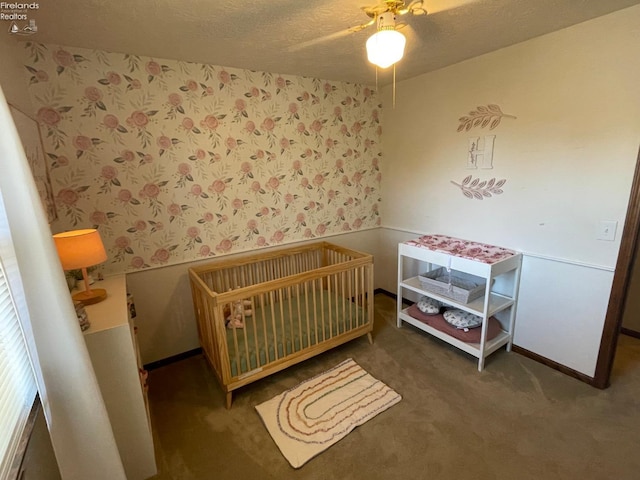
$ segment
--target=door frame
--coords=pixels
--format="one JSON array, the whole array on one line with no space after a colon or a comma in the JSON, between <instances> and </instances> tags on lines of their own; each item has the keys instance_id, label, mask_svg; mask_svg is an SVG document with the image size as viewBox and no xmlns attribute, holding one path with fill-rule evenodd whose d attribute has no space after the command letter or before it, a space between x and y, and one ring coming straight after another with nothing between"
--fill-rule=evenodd
<instances>
[{"instance_id":1,"label":"door frame","mask_svg":"<svg viewBox=\"0 0 640 480\"><path fill-rule=\"evenodd\" d=\"M610 385L610 379L614 361L618 338L622 323L632 270L639 254L637 245L639 236L640 222L640 150L639 150L628 204L626 217L622 234L620 247L616 264L610 296L601 339L594 377L591 383L595 387L603 389Z\"/></svg>"}]
</instances>

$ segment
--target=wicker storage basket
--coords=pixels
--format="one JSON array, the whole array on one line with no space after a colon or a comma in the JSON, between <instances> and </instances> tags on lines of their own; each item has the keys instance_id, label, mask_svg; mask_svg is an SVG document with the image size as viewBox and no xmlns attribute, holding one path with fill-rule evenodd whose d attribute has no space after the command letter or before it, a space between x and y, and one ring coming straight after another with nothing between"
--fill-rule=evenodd
<instances>
[{"instance_id":1,"label":"wicker storage basket","mask_svg":"<svg viewBox=\"0 0 640 480\"><path fill-rule=\"evenodd\" d=\"M486 287L485 279L464 272L452 271L450 275L444 267L440 267L418 276L423 289L452 299L460 303L468 303L484 295ZM451 279L451 285L448 284Z\"/></svg>"}]
</instances>

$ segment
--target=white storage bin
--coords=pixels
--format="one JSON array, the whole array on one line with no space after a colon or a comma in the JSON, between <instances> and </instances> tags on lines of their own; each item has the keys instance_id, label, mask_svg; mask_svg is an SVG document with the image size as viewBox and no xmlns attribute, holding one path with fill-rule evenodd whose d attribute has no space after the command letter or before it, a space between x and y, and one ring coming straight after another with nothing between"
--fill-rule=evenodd
<instances>
[{"instance_id":1,"label":"white storage bin","mask_svg":"<svg viewBox=\"0 0 640 480\"><path fill-rule=\"evenodd\" d=\"M425 290L450 298L461 303L468 303L484 295L486 288L486 283L485 279L468 273L456 271L447 272L446 268L441 267L419 275L419 279L422 286Z\"/></svg>"}]
</instances>

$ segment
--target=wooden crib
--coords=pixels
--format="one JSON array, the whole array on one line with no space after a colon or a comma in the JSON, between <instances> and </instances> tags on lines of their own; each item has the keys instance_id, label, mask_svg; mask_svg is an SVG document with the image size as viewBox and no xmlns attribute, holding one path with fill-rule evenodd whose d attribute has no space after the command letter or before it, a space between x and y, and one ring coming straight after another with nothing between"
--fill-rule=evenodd
<instances>
[{"instance_id":1,"label":"wooden crib","mask_svg":"<svg viewBox=\"0 0 640 480\"><path fill-rule=\"evenodd\" d=\"M205 265L189 269L189 273L200 342L204 353L226 395L226 407L230 409L234 390L363 335L367 333L370 343L373 324L373 256L323 242L300 246L233 258L223 258ZM245 316L243 328L227 328L225 324L228 314L240 300L250 305L251 313Z\"/></svg>"}]
</instances>

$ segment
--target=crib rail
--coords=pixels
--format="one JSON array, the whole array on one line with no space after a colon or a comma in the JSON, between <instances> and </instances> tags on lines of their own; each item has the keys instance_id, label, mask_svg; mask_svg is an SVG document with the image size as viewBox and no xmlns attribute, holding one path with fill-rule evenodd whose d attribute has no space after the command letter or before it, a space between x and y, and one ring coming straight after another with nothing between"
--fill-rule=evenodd
<instances>
[{"instance_id":1,"label":"crib rail","mask_svg":"<svg viewBox=\"0 0 640 480\"><path fill-rule=\"evenodd\" d=\"M373 318L373 262L371 256L323 242L305 246L233 259L226 259L203 266L190 269L190 277L201 345L208 360L228 395L227 404L231 401L230 391L372 330ZM237 303L244 301L251 312L244 316L242 328L226 328L225 321Z\"/></svg>"},{"instance_id":2,"label":"crib rail","mask_svg":"<svg viewBox=\"0 0 640 480\"><path fill-rule=\"evenodd\" d=\"M370 255L347 249L325 242L321 242L295 248L289 248L268 253L249 255L232 259L222 259L210 264L190 269L204 282L212 293L222 293L235 288L259 284L288 277L320 268L344 263L350 261L361 260L368 261Z\"/></svg>"}]
</instances>

